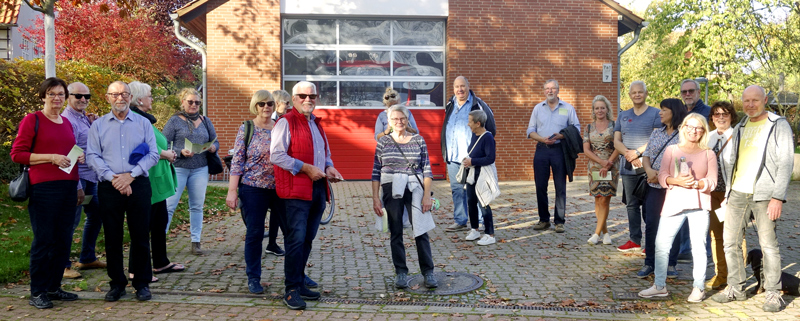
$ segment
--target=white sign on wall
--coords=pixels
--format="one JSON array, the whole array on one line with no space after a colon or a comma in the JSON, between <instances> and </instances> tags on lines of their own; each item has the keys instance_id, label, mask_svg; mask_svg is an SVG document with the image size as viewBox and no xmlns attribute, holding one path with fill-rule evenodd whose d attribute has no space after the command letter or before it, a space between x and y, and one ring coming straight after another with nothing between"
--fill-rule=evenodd
<instances>
[{"instance_id":1,"label":"white sign on wall","mask_svg":"<svg viewBox=\"0 0 800 321\"><path fill-rule=\"evenodd\" d=\"M612 82L612 64L608 63L604 64L603 65L603 69L602 80L604 83L608 83Z\"/></svg>"}]
</instances>

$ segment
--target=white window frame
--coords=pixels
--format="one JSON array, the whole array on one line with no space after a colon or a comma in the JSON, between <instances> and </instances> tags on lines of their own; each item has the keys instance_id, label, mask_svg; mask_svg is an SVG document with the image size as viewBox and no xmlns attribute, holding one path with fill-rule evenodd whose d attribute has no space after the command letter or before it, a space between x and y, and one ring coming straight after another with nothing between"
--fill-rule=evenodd
<instances>
[{"instance_id":1,"label":"white window frame","mask_svg":"<svg viewBox=\"0 0 800 321\"><path fill-rule=\"evenodd\" d=\"M418 19L379 17L358 18L344 16L332 18L326 17L292 16L283 16L281 20L281 72L283 79L281 86L288 81L323 81L336 82L336 106L330 106L316 105L320 109L385 109L385 106L341 106L340 82L378 81L388 82L392 88L395 82L437 82L446 83L446 62L447 58L446 43L446 34L447 22L443 19L428 19L422 18ZM285 58L283 54L285 50L316 50L335 51L338 58L341 51L384 51L390 53L389 68L389 79L385 76L361 76L339 75L285 75ZM285 19L321 19L336 20L336 44L285 44L283 26ZM436 21L444 23L442 38L445 42L440 46L410 46L394 45L394 25L392 21L400 20L425 21ZM347 45L339 43L340 38L339 29L341 20L364 20L375 21L380 20L389 21L390 32L389 45ZM420 51L441 52L443 57L442 66L443 75L439 77L435 76L414 76L394 77L394 52L418 52ZM442 106L409 106L408 109L444 109L446 104L448 94L445 86L443 90L443 97ZM336 73L342 72L339 65L341 59L337 59ZM291 88L283 88L290 92Z\"/></svg>"}]
</instances>

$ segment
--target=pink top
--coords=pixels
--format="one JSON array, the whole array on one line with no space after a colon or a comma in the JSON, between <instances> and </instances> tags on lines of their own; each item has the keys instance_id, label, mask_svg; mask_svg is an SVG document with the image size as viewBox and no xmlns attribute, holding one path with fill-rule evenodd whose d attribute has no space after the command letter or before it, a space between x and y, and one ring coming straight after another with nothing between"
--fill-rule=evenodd
<instances>
[{"instance_id":1,"label":"pink top","mask_svg":"<svg viewBox=\"0 0 800 321\"><path fill-rule=\"evenodd\" d=\"M706 150L692 154L688 154L682 151L678 145L671 145L666 148L664 152L658 178L661 186L667 189L667 191L661 215L675 215L685 210L694 209L702 209L707 211L711 211L710 194L716 187L718 170L716 156L712 150ZM676 166L675 165L676 159L679 159L684 156L690 169L691 174L696 180L704 182L704 187L701 189L689 189L675 185L668 185L666 182L667 177L675 177Z\"/></svg>"}]
</instances>

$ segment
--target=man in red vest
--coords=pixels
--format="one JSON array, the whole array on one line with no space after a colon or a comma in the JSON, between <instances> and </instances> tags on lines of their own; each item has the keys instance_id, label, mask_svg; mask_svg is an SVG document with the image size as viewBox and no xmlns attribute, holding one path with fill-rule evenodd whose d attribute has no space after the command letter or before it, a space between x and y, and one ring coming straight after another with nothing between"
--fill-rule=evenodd
<instances>
[{"instance_id":1,"label":"man in red vest","mask_svg":"<svg viewBox=\"0 0 800 321\"><path fill-rule=\"evenodd\" d=\"M318 300L321 293L307 289L317 284L305 275L304 271L329 195L327 180L337 182L343 180L341 174L334 168L327 139L319 119L313 113L318 95L314 83L301 81L292 88L292 101L294 108L289 111L277 122L272 131L272 139L270 148L278 196L285 200L286 210L283 219L286 225L284 233L285 251L285 287L284 303L292 310L303 309L307 306L303 300Z\"/></svg>"}]
</instances>

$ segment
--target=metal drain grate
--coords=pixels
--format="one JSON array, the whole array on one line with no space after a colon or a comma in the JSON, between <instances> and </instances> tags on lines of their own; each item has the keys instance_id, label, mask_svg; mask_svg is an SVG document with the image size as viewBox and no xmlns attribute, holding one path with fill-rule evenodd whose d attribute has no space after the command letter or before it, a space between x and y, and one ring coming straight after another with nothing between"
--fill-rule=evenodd
<instances>
[{"instance_id":1,"label":"metal drain grate","mask_svg":"<svg viewBox=\"0 0 800 321\"><path fill-rule=\"evenodd\" d=\"M414 275L408 278L408 288L405 289L406 291L418 294L439 295L454 295L473 291L478 289L484 284L483 279L473 274L458 272L435 272L434 275L438 281L438 288L430 289L424 286L424 277L420 274Z\"/></svg>"}]
</instances>

